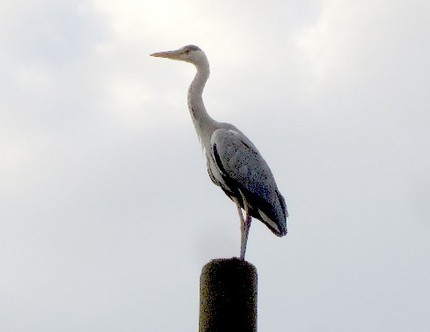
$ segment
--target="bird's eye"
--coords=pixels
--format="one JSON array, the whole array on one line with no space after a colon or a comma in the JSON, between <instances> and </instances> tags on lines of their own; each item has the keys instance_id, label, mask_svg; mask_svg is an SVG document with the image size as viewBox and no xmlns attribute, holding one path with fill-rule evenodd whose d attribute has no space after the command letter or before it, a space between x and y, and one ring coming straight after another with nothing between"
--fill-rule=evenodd
<instances>
[{"instance_id":1,"label":"bird's eye","mask_svg":"<svg viewBox=\"0 0 430 332\"><path fill-rule=\"evenodd\" d=\"M190 53L190 49L186 49L185 52L187 54L189 54Z\"/></svg>"}]
</instances>

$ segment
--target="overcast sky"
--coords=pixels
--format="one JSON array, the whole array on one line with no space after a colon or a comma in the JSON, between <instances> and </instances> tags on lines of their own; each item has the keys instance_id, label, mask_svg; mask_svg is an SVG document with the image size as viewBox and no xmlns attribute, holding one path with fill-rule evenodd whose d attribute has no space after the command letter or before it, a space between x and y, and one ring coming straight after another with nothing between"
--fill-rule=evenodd
<instances>
[{"instance_id":1,"label":"overcast sky","mask_svg":"<svg viewBox=\"0 0 430 332\"><path fill-rule=\"evenodd\" d=\"M199 277L202 266L213 258L238 256L240 241L239 222L234 204L208 179L204 158L186 106L186 92L195 70L190 64L149 57L149 53L195 44L204 49L211 63L211 77L204 94L207 109L215 119L233 123L251 138L270 165L290 210L289 235L277 239L259 220L252 224L246 257L259 271L259 331L423 331L430 331L430 116L429 112L430 42L430 2L419 0L338 1L334 0L243 1L27 0L1 0L0 11L0 331L196 331L198 326Z\"/></svg>"}]
</instances>

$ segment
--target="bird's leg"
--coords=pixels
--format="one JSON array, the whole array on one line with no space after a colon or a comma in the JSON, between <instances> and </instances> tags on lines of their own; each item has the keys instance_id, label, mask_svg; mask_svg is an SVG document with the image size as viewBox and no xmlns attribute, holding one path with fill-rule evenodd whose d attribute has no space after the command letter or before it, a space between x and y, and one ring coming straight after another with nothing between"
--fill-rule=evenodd
<instances>
[{"instance_id":1,"label":"bird's leg","mask_svg":"<svg viewBox=\"0 0 430 332\"><path fill-rule=\"evenodd\" d=\"M244 226L245 222L243 216L241 207L237 201L236 203L237 209L240 219L241 240L241 250L240 257L243 261L244 257L244 253L246 249L246 243L244 247Z\"/></svg>"},{"instance_id":2,"label":"bird's leg","mask_svg":"<svg viewBox=\"0 0 430 332\"><path fill-rule=\"evenodd\" d=\"M246 219L244 220L241 208L238 205L238 210L241 221L241 244L240 259L243 260L245 259L246 248L247 244L248 236L252 218L249 214L247 210L246 213Z\"/></svg>"}]
</instances>

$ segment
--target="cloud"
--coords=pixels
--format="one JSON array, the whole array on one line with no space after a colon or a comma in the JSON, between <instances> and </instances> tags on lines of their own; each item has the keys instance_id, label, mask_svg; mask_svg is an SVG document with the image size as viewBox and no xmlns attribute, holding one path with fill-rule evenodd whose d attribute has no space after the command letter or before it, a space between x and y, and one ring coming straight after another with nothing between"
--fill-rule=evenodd
<instances>
[{"instance_id":1,"label":"cloud","mask_svg":"<svg viewBox=\"0 0 430 332\"><path fill-rule=\"evenodd\" d=\"M198 278L202 265L212 257L237 255L239 247L239 226L234 205L206 178L205 162L186 108L186 91L195 69L190 65L148 57L151 52L197 43L207 52L213 70L204 96L209 112L217 119L234 123L250 136L268 161L290 208L289 236L278 240L257 221L253 222L247 256L259 268L259 329L273 331L282 330L287 321L289 330L383 330L404 327L423 332L428 323L424 310L428 303L428 216L428 113L427 3L414 2L347 3L339 1L279 1L269 6L251 2L226 2L164 1L153 3L130 1L27 2L24 8L16 2L3 1L0 20L1 71L0 126L0 249L2 256L0 315L3 329L21 331L88 331L112 329L160 331L173 330L188 331L197 327Z\"/></svg>"}]
</instances>

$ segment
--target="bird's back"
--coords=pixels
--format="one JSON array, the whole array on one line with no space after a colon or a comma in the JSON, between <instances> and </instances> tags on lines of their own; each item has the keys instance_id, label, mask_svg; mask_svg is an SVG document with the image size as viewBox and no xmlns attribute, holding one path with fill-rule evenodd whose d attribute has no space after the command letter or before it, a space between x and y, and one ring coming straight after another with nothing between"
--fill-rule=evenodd
<instances>
[{"instance_id":1,"label":"bird's back","mask_svg":"<svg viewBox=\"0 0 430 332\"><path fill-rule=\"evenodd\" d=\"M225 124L222 128L215 130L211 136L210 143L210 151L207 151L208 167L208 171L211 178L214 183L221 187L228 196L235 201L239 202L240 206L249 212L251 216L260 220L274 233L279 236L284 236L287 232L286 221L288 214L285 201L278 189L272 173L268 165L252 142L241 132L232 125Z\"/></svg>"}]
</instances>

